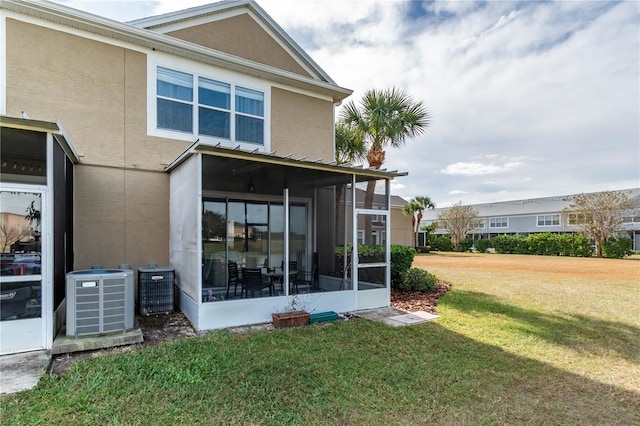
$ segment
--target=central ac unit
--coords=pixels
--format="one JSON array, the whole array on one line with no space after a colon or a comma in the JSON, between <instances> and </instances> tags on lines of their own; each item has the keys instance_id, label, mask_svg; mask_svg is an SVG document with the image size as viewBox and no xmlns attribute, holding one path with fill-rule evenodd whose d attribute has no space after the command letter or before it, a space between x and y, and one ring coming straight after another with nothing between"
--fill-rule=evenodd
<instances>
[{"instance_id":1,"label":"central ac unit","mask_svg":"<svg viewBox=\"0 0 640 426\"><path fill-rule=\"evenodd\" d=\"M68 273L66 280L67 314L66 335L75 337L96 334L127 330L133 328L134 320L134 278L133 271L128 269L94 269L90 270L81 270Z\"/></svg>"}]
</instances>

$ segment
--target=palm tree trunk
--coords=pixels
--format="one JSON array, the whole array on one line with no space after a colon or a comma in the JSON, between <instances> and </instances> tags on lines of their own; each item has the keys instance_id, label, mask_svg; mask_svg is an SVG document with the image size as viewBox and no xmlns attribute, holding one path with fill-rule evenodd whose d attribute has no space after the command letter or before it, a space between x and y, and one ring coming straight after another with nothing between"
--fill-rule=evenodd
<instances>
[{"instance_id":1,"label":"palm tree trunk","mask_svg":"<svg viewBox=\"0 0 640 426\"><path fill-rule=\"evenodd\" d=\"M367 159L369 166L379 170L385 159L385 151L380 148L380 144L374 142L367 154ZM376 181L368 181L364 202L364 209L372 209L375 191ZM364 244L372 244L372 223L370 215L366 215L364 223Z\"/></svg>"}]
</instances>

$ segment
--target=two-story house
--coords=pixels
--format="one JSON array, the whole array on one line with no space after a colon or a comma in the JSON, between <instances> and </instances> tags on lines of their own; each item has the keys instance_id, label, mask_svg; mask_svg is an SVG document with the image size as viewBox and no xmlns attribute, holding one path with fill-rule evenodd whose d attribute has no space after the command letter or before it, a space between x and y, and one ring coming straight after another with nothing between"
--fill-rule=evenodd
<instances>
[{"instance_id":1,"label":"two-story house","mask_svg":"<svg viewBox=\"0 0 640 426\"><path fill-rule=\"evenodd\" d=\"M473 239L490 238L501 235L527 235L546 232L558 234L576 232L576 228L572 225L570 216L567 224L563 219L563 210L571 206L575 194L569 195L478 204L470 205L478 213L477 226L470 234ZM624 214L624 235L632 239L634 250L640 250L640 219L637 208L640 204L640 188L620 190L632 203L636 208ZM420 227L437 222L437 217L445 208L437 208L437 209L425 211ZM448 233L446 229L436 229L434 235L444 235ZM419 234L419 240L424 244L424 231Z\"/></svg>"},{"instance_id":2,"label":"two-story house","mask_svg":"<svg viewBox=\"0 0 640 426\"><path fill-rule=\"evenodd\" d=\"M288 304L290 270L313 271L314 310L344 311L390 305L389 255L373 264L351 264L353 280L338 284L333 274L336 246L357 243L357 224L348 235L337 235L335 208L350 208L349 221L370 215L385 226L379 230L389 236L389 181L403 173L339 166L334 163L334 108L352 92L336 84L260 6L251 0L229 0L126 23L122 23L46 1L0 0L0 117L1 151L0 210L23 212L32 233L40 235L33 250L40 268L4 268L1 277L0 353L50 348L69 308L65 288L66 273L99 265L107 269L127 265L134 270L152 263L174 267L178 305L199 331L270 320L270 314ZM231 291L229 271L231 263L239 269L260 266L282 266L283 284L255 292ZM336 192L372 180L379 181L383 200L375 209L360 208L354 200L336 207ZM358 270L378 267L380 282L358 282Z\"/></svg>"}]
</instances>

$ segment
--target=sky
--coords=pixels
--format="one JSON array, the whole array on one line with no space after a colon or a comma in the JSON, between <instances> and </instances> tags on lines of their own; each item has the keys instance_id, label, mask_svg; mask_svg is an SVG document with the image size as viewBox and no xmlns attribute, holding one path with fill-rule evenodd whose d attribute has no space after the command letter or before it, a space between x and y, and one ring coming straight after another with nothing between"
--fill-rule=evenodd
<instances>
[{"instance_id":1,"label":"sky","mask_svg":"<svg viewBox=\"0 0 640 426\"><path fill-rule=\"evenodd\" d=\"M427 107L432 121L423 135L408 140L401 149L388 149L383 169L407 171L410 175L393 180L392 193L408 199L417 196L429 196L439 208L458 202L472 204L640 187L640 2L557 1L425 2L417 1L257 0L259 4L339 85L354 90L350 98L357 103L368 89L401 88ZM57 0L62 4L122 22L208 3L204 0L108 1Z\"/></svg>"}]
</instances>

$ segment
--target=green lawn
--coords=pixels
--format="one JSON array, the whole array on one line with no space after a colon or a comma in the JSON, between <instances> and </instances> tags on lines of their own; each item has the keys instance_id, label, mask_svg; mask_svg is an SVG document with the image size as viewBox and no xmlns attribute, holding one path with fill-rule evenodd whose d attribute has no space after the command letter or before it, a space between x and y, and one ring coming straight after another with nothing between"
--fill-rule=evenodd
<instances>
[{"instance_id":1,"label":"green lawn","mask_svg":"<svg viewBox=\"0 0 640 426\"><path fill-rule=\"evenodd\" d=\"M637 304L639 292L638 276L624 272L630 263L632 273L640 262L620 259L614 280L594 273L592 279L574 279L570 273L562 274L557 267L509 268L502 266L493 272L485 267L488 261L500 258L472 258L431 255L416 257L416 263L452 283L454 289L440 301L438 321L417 326L394 328L362 319L290 330L236 334L218 331L202 338L177 341L146 349L78 362L63 376L46 376L34 389L0 399L1 425L46 424L159 424L328 424L595 424L640 424L640 328ZM580 270L602 270L597 258L578 265ZM539 257L510 257L525 266ZM572 259L552 257L553 262Z\"/></svg>"}]
</instances>

